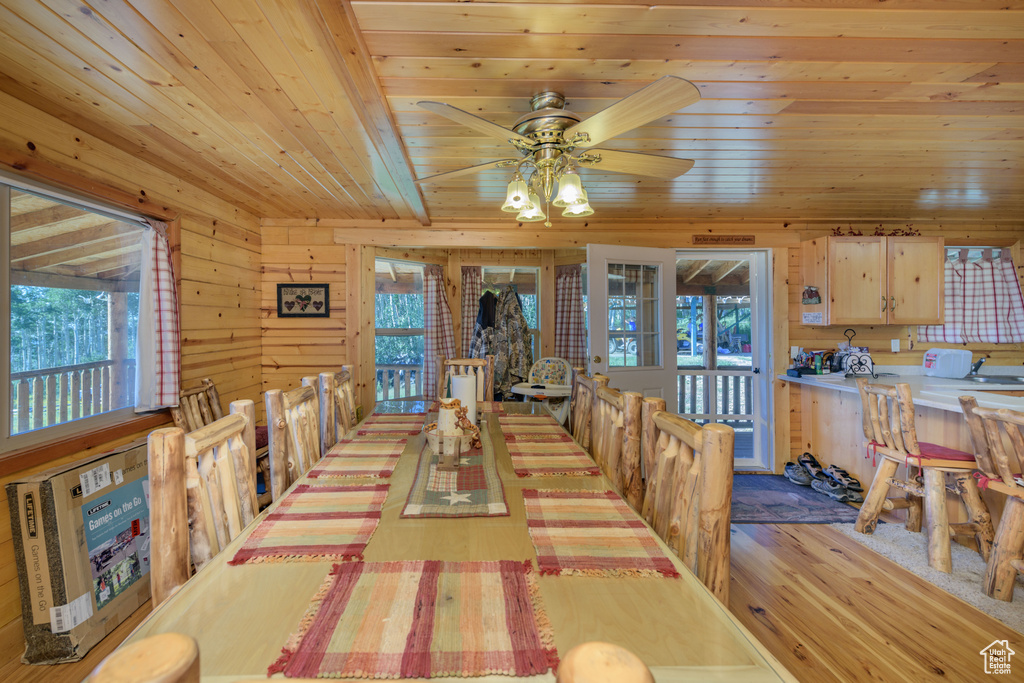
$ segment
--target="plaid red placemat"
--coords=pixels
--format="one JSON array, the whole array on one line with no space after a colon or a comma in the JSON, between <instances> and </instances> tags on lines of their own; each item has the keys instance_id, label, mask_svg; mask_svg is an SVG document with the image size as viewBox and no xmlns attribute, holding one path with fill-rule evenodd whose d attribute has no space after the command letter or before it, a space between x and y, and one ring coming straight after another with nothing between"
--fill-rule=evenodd
<instances>
[{"instance_id":1,"label":"plaid red placemat","mask_svg":"<svg viewBox=\"0 0 1024 683\"><path fill-rule=\"evenodd\" d=\"M589 455L566 433L560 435L547 433L531 434L514 434L506 436L506 446L510 454L514 471L518 477L539 476L595 476L600 474L600 469Z\"/></svg>"},{"instance_id":2,"label":"plaid red placemat","mask_svg":"<svg viewBox=\"0 0 1024 683\"><path fill-rule=\"evenodd\" d=\"M360 431L366 430L370 428L377 430L409 431L421 429L426 417L426 413L372 413L359 427Z\"/></svg>"},{"instance_id":3,"label":"plaid red placemat","mask_svg":"<svg viewBox=\"0 0 1024 683\"><path fill-rule=\"evenodd\" d=\"M679 577L678 571L657 543L652 532L614 491L564 491L525 489L523 493L529 532L536 550L539 571L544 574L603 576L656 576Z\"/></svg>"},{"instance_id":4,"label":"plaid red placemat","mask_svg":"<svg viewBox=\"0 0 1024 683\"><path fill-rule=\"evenodd\" d=\"M504 414L499 416L499 423L503 434L507 435L549 433L554 434L566 434L565 429L552 417L548 415L510 415Z\"/></svg>"},{"instance_id":5,"label":"plaid red placemat","mask_svg":"<svg viewBox=\"0 0 1024 683\"><path fill-rule=\"evenodd\" d=\"M313 479L347 477L387 478L391 476L401 454L405 448L407 439L403 437L398 440L356 440L339 442L315 465L307 472L307 476Z\"/></svg>"},{"instance_id":6,"label":"plaid red placemat","mask_svg":"<svg viewBox=\"0 0 1024 683\"><path fill-rule=\"evenodd\" d=\"M421 452L415 479L401 517L444 517L503 516L509 514L503 487L496 469L492 444L488 430L484 429L481 433L482 447L462 452L459 470L451 472L437 470L438 456L425 444Z\"/></svg>"},{"instance_id":7,"label":"plaid red placemat","mask_svg":"<svg viewBox=\"0 0 1024 683\"><path fill-rule=\"evenodd\" d=\"M268 667L268 676L281 671L288 677L357 678L426 678L444 676L474 677L491 674L530 676L556 669L558 661L550 625L545 615L531 564L517 561L477 562L408 561L377 563L350 563L335 565L317 592L278 661Z\"/></svg>"},{"instance_id":8,"label":"plaid red placemat","mask_svg":"<svg viewBox=\"0 0 1024 683\"><path fill-rule=\"evenodd\" d=\"M299 483L252 532L229 564L292 561L339 561L361 559L365 547L377 526L388 489L388 484L352 486L314 486Z\"/></svg>"}]
</instances>

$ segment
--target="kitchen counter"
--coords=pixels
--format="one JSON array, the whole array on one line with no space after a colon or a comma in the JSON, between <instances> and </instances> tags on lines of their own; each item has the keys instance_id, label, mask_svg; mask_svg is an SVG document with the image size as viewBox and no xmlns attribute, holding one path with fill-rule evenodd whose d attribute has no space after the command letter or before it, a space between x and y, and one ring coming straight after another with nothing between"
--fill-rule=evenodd
<instances>
[{"instance_id":1,"label":"kitchen counter","mask_svg":"<svg viewBox=\"0 0 1024 683\"><path fill-rule=\"evenodd\" d=\"M890 385L909 383L913 396L915 406L934 408L961 413L958 396L973 396L981 407L1002 408L1024 411L1024 384L981 384L958 379L942 378L923 375L918 367L898 366L881 366L875 370L880 373L894 373L895 376L882 374L876 378L867 377L871 383ZM779 379L795 384L857 394L856 380L840 374L805 375L798 378L780 374ZM1022 375L1021 370L1015 367L999 367L990 372L978 373L984 376L996 376L1003 374ZM1016 396L996 392L1018 392ZM1006 370L1001 373L995 370Z\"/></svg>"}]
</instances>

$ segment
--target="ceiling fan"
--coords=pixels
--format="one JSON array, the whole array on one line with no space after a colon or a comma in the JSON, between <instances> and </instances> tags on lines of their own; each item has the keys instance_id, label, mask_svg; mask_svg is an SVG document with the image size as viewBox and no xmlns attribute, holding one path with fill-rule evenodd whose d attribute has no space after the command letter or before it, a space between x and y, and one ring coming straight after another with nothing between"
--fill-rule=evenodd
<instances>
[{"instance_id":1,"label":"ceiling fan","mask_svg":"<svg viewBox=\"0 0 1024 683\"><path fill-rule=\"evenodd\" d=\"M549 220L539 205L542 198L547 204L565 208L563 216L585 216L593 213L575 168L580 167L668 179L678 177L692 168L694 161L650 154L593 148L606 140L699 101L699 90L687 80L673 76L665 76L584 120L565 107L565 98L561 93L550 91L538 93L531 100L532 111L519 118L510 130L468 112L441 102L419 101L419 106L487 135L507 141L520 154L520 158L507 158L418 179L416 183L432 183L467 174L498 168L516 168L502 210L518 214L517 219L525 221ZM557 183L559 193L551 199Z\"/></svg>"}]
</instances>

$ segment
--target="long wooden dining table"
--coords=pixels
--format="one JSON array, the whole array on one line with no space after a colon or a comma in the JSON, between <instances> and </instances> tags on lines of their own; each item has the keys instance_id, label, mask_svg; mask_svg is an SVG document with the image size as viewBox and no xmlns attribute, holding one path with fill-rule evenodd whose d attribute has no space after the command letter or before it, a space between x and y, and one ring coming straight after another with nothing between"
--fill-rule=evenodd
<instances>
[{"instance_id":1,"label":"long wooden dining table","mask_svg":"<svg viewBox=\"0 0 1024 683\"><path fill-rule=\"evenodd\" d=\"M535 578L559 655L586 641L606 641L630 649L649 666L657 681L795 681L791 675L658 539L658 544L680 573L677 578L620 576L540 575ZM203 682L266 680L268 668L277 659L334 563L330 560L228 564L259 523L279 505L280 499L257 517L235 541L150 614L125 643L167 632L185 633L198 640ZM590 490L601 491L613 488L604 476L516 476L496 412L481 417L481 429L490 431L494 457L508 506L507 516L445 518L401 516L416 475L425 436L411 435L389 479L346 479L345 484L391 484L378 525L364 552L365 563L413 560L538 562L527 525L524 489ZM396 401L378 404L374 412L417 412L428 408L423 402ZM534 403L505 403L504 412L539 411ZM477 681L509 681L510 675L489 675L469 679ZM532 681L554 681L554 671L528 677ZM293 488L312 482L305 477L294 483ZM467 679L438 677L430 680L458 681ZM361 422L354 430L373 432Z\"/></svg>"}]
</instances>

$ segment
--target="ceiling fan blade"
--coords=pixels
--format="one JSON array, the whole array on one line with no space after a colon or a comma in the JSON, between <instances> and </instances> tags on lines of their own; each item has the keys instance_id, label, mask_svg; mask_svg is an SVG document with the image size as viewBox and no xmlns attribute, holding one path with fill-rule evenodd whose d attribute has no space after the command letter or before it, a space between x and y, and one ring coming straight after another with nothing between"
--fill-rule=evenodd
<instances>
[{"instance_id":1,"label":"ceiling fan blade","mask_svg":"<svg viewBox=\"0 0 1024 683\"><path fill-rule=\"evenodd\" d=\"M429 111L443 116L477 131L489 136L498 138L504 141L517 140L531 146L534 142L526 137L473 114L444 103L429 101L421 101L416 104Z\"/></svg>"},{"instance_id":2,"label":"ceiling fan blade","mask_svg":"<svg viewBox=\"0 0 1024 683\"><path fill-rule=\"evenodd\" d=\"M587 119L568 128L563 135L565 140L569 140L577 133L588 133L590 140L576 146L584 148L591 147L613 137L654 120L670 114L701 99L698 88L687 80L673 76L664 76L653 83L613 104Z\"/></svg>"},{"instance_id":3,"label":"ceiling fan blade","mask_svg":"<svg viewBox=\"0 0 1024 683\"><path fill-rule=\"evenodd\" d=\"M516 159L502 159L488 162L481 164L431 176L415 180L415 183L431 183L463 175L491 169L511 168L517 166L520 160Z\"/></svg>"},{"instance_id":4,"label":"ceiling fan blade","mask_svg":"<svg viewBox=\"0 0 1024 683\"><path fill-rule=\"evenodd\" d=\"M579 165L585 168L592 168L596 170L624 173L667 179L675 178L684 174L694 166L694 160L639 153L602 149L593 149L586 152ZM587 161L587 157L593 155L600 156L600 161L593 162Z\"/></svg>"}]
</instances>

